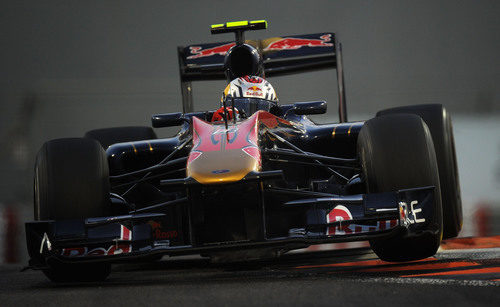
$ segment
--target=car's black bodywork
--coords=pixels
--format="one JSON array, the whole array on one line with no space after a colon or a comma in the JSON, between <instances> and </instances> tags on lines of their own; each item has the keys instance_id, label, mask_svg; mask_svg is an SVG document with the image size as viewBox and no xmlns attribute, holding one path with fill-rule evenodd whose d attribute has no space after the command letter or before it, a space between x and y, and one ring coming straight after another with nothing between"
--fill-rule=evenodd
<instances>
[{"instance_id":1,"label":"car's black bodywork","mask_svg":"<svg viewBox=\"0 0 500 307\"><path fill-rule=\"evenodd\" d=\"M270 146L262 151L265 157L263 171L238 182L218 185L203 185L184 179L186 158L192 146L189 125L185 124L180 133L174 138L116 144L107 149L113 194L111 198L115 213L114 217L92 218L69 221L50 221L27 223L28 245L34 266L44 265L47 258L53 257L63 261L113 261L122 258L160 254L172 255L198 253L208 254L232 249L272 247L272 252L281 252L314 244L368 239L401 231L416 232L427 225L410 222L405 226L400 224L399 204L416 201L423 214L418 214L420 219L432 216L432 198L434 187L417 187L411 190L377 194L364 194L363 179L355 175L361 172L356 156L356 140L363 123L316 125L301 116L293 115L293 119L301 129L282 129L268 132L267 138L286 137L285 143L268 139L264 142L277 143L279 147ZM343 205L352 215L353 220L333 221L327 222L327 215L338 205ZM126 253L108 255L110 247L129 245ZM120 240L123 226L131 230L132 240ZM335 229L341 235L326 235L329 228ZM50 251L43 240L45 233L50 244ZM307 153L290 150L296 146ZM159 164L168 155L169 160Z\"/></svg>"},{"instance_id":2,"label":"car's black bodywork","mask_svg":"<svg viewBox=\"0 0 500 307\"><path fill-rule=\"evenodd\" d=\"M31 268L47 268L53 261L67 263L96 262L110 262L161 255L201 254L213 257L249 259L275 255L294 249L322 243L364 240L399 236L411 238L424 232L439 232L439 226L432 224L435 208L434 195L436 186L421 186L381 193L367 193L357 143L364 122L347 122L342 72L338 69L340 99L339 106L340 124L315 124L304 115L325 112L325 102L298 103L279 106L270 113L263 109L230 125L224 130L226 139L231 128L240 129L246 121L255 120L261 163L260 171L249 171L242 179L203 184L185 174L190 155L196 148L194 122L209 122L213 112L192 112L191 81L224 78L222 54L189 59L189 50L202 51L225 43L212 44L179 48L184 113L153 116L153 126L181 125L179 133L172 138L147 140L115 144L107 148L111 189L109 217L90 217L68 220L46 220L27 223L26 229ZM264 63L266 76L324 68L341 68L340 49L333 33L326 33L331 44L322 50L306 44L301 48L264 53ZM318 42L325 33L299 36ZM213 175L230 171L214 166ZM223 123L212 126L224 129Z\"/></svg>"}]
</instances>

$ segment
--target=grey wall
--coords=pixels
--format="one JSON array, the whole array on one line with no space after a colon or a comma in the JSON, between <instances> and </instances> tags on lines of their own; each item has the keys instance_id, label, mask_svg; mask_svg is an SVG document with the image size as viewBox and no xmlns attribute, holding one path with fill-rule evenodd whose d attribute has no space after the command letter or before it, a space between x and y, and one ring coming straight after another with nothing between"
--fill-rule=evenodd
<instances>
[{"instance_id":1,"label":"grey wall","mask_svg":"<svg viewBox=\"0 0 500 307\"><path fill-rule=\"evenodd\" d=\"M343 44L349 114L372 114L383 108L398 105L437 102L442 103L453 113L481 114L500 113L500 80L498 51L500 47L500 1L226 1L11 1L2 4L0 11L0 173L0 203L30 198L31 169L36 151L44 140L58 137L77 136L92 128L120 125L148 125L151 113L181 110L176 45L231 39L231 35L209 36L209 24L233 20L266 19L270 29L247 34L248 38L331 31L337 32ZM333 71L271 79L282 102L312 99L325 99L331 102L326 120L336 120L336 92ZM224 85L223 81L194 85L197 110L215 107ZM160 131L160 135L168 135L172 131Z\"/></svg>"}]
</instances>

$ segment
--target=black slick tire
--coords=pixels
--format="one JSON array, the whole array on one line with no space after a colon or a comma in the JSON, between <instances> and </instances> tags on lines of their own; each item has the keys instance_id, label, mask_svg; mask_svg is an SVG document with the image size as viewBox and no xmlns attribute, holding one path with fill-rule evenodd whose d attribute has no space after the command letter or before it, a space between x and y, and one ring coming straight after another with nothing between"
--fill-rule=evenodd
<instances>
[{"instance_id":1,"label":"black slick tire","mask_svg":"<svg viewBox=\"0 0 500 307\"><path fill-rule=\"evenodd\" d=\"M34 220L52 220L81 219L91 217L108 216L110 207L109 189L109 170L106 155L102 147L97 141L86 138L68 138L54 140L44 143L37 155L35 167L34 190ZM49 268L44 270L45 275L51 280L57 282L80 281L94 281L103 280L110 274L110 264L65 264L55 261L48 264Z\"/></svg>"},{"instance_id":2,"label":"black slick tire","mask_svg":"<svg viewBox=\"0 0 500 307\"><path fill-rule=\"evenodd\" d=\"M463 224L462 204L456 154L451 116L441 104L425 104L421 105L405 106L378 111L377 116L381 116L391 114L414 114L420 116L424 121L430 130L434 145L439 171L443 213L443 239L452 238L458 236Z\"/></svg>"},{"instance_id":3,"label":"black slick tire","mask_svg":"<svg viewBox=\"0 0 500 307\"><path fill-rule=\"evenodd\" d=\"M430 186L435 186L434 201L434 215L426 230L409 238L403 233L387 238L382 238L370 241L370 245L376 254L384 261L408 261L426 258L435 254L440 245L442 233L442 221L441 196L439 188L439 177L433 143L429 130L420 117L408 114L397 114L378 117L368 120L361 129L358 139L358 153L361 163L368 193L388 192L403 189Z\"/></svg>"}]
</instances>

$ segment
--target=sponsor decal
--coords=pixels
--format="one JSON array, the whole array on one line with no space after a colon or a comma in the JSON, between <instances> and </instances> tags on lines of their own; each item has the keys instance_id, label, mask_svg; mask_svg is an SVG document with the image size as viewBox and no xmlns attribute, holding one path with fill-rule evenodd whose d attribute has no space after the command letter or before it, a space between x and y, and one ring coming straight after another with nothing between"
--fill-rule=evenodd
<instances>
[{"instance_id":1,"label":"sponsor decal","mask_svg":"<svg viewBox=\"0 0 500 307\"><path fill-rule=\"evenodd\" d=\"M326 235L328 236L339 235L343 235L358 234L384 230L393 228L398 225L398 220L394 219L395 220L390 220L378 221L376 225L362 225L356 224L340 225L332 227L328 227ZM337 205L334 209L329 212L326 218L327 223L331 223L352 220L353 218L351 213L347 207L341 205Z\"/></svg>"},{"instance_id":2,"label":"sponsor decal","mask_svg":"<svg viewBox=\"0 0 500 307\"><path fill-rule=\"evenodd\" d=\"M230 43L228 44L222 45L204 49L203 50L201 46L190 46L190 51L192 55L187 57L187 59L194 59L211 56L216 55L220 55L224 56L230 48L234 46L236 44L234 43Z\"/></svg>"},{"instance_id":3,"label":"sponsor decal","mask_svg":"<svg viewBox=\"0 0 500 307\"><path fill-rule=\"evenodd\" d=\"M419 205L417 200L413 200L414 201L411 201L409 207L406 202L401 201L399 204L400 220L402 225L404 226L408 226L412 224L423 223L427 220L424 218L418 218L417 213L420 217L420 213L422 212L422 208L415 208L415 205Z\"/></svg>"},{"instance_id":4,"label":"sponsor decal","mask_svg":"<svg viewBox=\"0 0 500 307\"><path fill-rule=\"evenodd\" d=\"M106 248L101 247L92 249L89 250L87 247L81 247L63 248L60 255L67 257L74 257L95 256L99 256L116 255L120 254L129 253L132 251L132 244L116 244Z\"/></svg>"},{"instance_id":5,"label":"sponsor decal","mask_svg":"<svg viewBox=\"0 0 500 307\"><path fill-rule=\"evenodd\" d=\"M164 231L162 230L162 226L160 222L152 221L152 220L147 223L151 225L153 237L155 240L170 239L178 237L178 233L177 230L172 230Z\"/></svg>"},{"instance_id":6,"label":"sponsor decal","mask_svg":"<svg viewBox=\"0 0 500 307\"><path fill-rule=\"evenodd\" d=\"M330 236L336 235L338 236L352 234L359 234L373 232L386 230L394 228L398 225L398 220L390 220L378 221L376 225L372 226L368 225L352 224L334 227L330 227L327 231L327 235Z\"/></svg>"},{"instance_id":7,"label":"sponsor decal","mask_svg":"<svg viewBox=\"0 0 500 307\"><path fill-rule=\"evenodd\" d=\"M214 170L210 173L217 174L221 174L230 172L230 170L228 169L222 169L218 170Z\"/></svg>"},{"instance_id":8,"label":"sponsor decal","mask_svg":"<svg viewBox=\"0 0 500 307\"><path fill-rule=\"evenodd\" d=\"M244 94L247 96L258 97L262 97L265 95L261 92L256 92L248 91Z\"/></svg>"},{"instance_id":9,"label":"sponsor decal","mask_svg":"<svg viewBox=\"0 0 500 307\"><path fill-rule=\"evenodd\" d=\"M326 218L328 224L330 223L353 219L352 215L348 208L342 205L337 205L334 209L329 212ZM327 231L327 235L334 235L349 234L353 232L347 227L349 226L344 226L328 227Z\"/></svg>"},{"instance_id":10,"label":"sponsor decal","mask_svg":"<svg viewBox=\"0 0 500 307\"><path fill-rule=\"evenodd\" d=\"M263 51L282 50L293 50L298 49L302 47L329 47L333 46L333 43L327 43L331 41L331 34L326 34L317 39L295 38L284 38L273 42L266 47Z\"/></svg>"},{"instance_id":11,"label":"sponsor decal","mask_svg":"<svg viewBox=\"0 0 500 307\"><path fill-rule=\"evenodd\" d=\"M256 86L252 86L252 87L247 88L246 95L249 96L262 97L264 94L261 88L260 88Z\"/></svg>"},{"instance_id":12,"label":"sponsor decal","mask_svg":"<svg viewBox=\"0 0 500 307\"><path fill-rule=\"evenodd\" d=\"M256 86L251 86L253 87L249 87L248 90L255 91L262 91L262 89Z\"/></svg>"},{"instance_id":13,"label":"sponsor decal","mask_svg":"<svg viewBox=\"0 0 500 307\"><path fill-rule=\"evenodd\" d=\"M157 240L164 239L170 239L175 238L178 236L178 232L176 230L164 231L158 229L154 231L153 235L154 239L159 239Z\"/></svg>"},{"instance_id":14,"label":"sponsor decal","mask_svg":"<svg viewBox=\"0 0 500 307\"><path fill-rule=\"evenodd\" d=\"M238 129L236 128L229 129L227 130L223 128L219 128L219 129L214 130L211 135L211 140L212 144L216 145L220 143L222 141L225 145L224 139L227 139L227 143L231 144L232 143L234 142L238 135Z\"/></svg>"}]
</instances>

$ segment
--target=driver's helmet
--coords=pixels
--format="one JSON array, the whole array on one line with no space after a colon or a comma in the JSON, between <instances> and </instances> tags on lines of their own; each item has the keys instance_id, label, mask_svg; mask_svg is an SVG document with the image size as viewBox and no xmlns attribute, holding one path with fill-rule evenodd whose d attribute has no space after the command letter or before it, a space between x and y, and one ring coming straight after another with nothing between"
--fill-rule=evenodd
<instances>
[{"instance_id":1,"label":"driver's helmet","mask_svg":"<svg viewBox=\"0 0 500 307\"><path fill-rule=\"evenodd\" d=\"M267 81L263 78L258 76L245 76L233 80L229 83L225 89L221 98L221 103L225 98L226 100L229 94L233 98L254 98L261 99L276 103L279 102L275 91L272 85Z\"/></svg>"}]
</instances>

